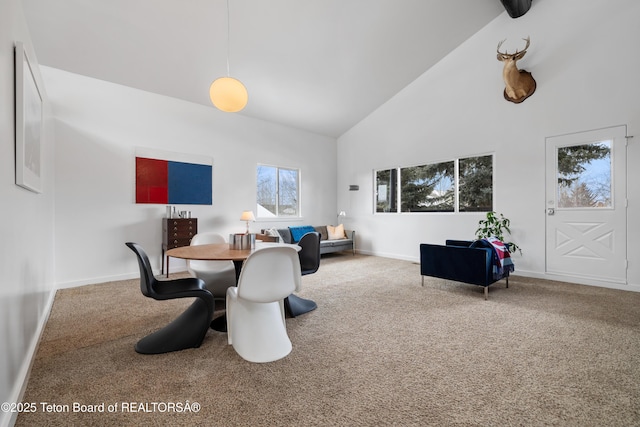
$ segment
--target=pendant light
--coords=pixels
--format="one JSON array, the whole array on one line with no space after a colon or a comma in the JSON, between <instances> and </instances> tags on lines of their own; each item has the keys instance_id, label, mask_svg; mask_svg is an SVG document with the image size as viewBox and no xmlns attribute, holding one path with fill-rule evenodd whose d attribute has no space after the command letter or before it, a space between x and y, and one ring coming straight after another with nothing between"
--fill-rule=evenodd
<instances>
[{"instance_id":1,"label":"pendant light","mask_svg":"<svg viewBox=\"0 0 640 427\"><path fill-rule=\"evenodd\" d=\"M243 109L246 105L248 101L248 94L244 85L237 79L230 77L229 66L230 25L229 12L229 0L227 0L227 76L214 80L210 87L210 98L215 107L226 112L237 112Z\"/></svg>"}]
</instances>

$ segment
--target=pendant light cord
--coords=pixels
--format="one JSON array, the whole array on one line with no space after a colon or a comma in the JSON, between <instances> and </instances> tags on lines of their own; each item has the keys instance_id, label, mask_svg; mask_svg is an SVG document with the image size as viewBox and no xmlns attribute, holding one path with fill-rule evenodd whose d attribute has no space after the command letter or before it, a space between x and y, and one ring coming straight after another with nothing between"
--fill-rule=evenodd
<instances>
[{"instance_id":1,"label":"pendant light cord","mask_svg":"<svg viewBox=\"0 0 640 427\"><path fill-rule=\"evenodd\" d=\"M230 21L229 0L226 1L227 5L227 77L231 76L230 75L230 64L229 60L230 52Z\"/></svg>"}]
</instances>

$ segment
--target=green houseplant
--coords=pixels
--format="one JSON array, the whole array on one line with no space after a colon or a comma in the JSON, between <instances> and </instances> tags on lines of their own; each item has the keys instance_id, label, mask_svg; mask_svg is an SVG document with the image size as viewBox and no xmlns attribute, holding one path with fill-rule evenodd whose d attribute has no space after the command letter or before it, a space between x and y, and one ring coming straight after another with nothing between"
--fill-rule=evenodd
<instances>
[{"instance_id":1,"label":"green houseplant","mask_svg":"<svg viewBox=\"0 0 640 427\"><path fill-rule=\"evenodd\" d=\"M504 236L505 232L510 235L510 220L502 214L491 211L486 213L486 218L479 221L477 230L476 231L476 237L479 239L491 237L495 237L504 243L510 253L512 253L517 250L522 253L521 248L516 243L506 241Z\"/></svg>"}]
</instances>

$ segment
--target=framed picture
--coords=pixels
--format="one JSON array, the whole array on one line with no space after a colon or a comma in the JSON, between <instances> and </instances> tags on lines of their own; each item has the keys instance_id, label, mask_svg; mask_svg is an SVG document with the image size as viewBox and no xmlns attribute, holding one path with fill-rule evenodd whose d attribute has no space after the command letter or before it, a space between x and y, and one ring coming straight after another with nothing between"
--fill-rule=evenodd
<instances>
[{"instance_id":1,"label":"framed picture","mask_svg":"<svg viewBox=\"0 0 640 427\"><path fill-rule=\"evenodd\" d=\"M43 100L32 69L35 65L30 62L22 42L16 42L15 51L15 97L16 137L15 141L16 155L16 184L39 194L42 190L41 139L43 114Z\"/></svg>"},{"instance_id":2,"label":"framed picture","mask_svg":"<svg viewBox=\"0 0 640 427\"><path fill-rule=\"evenodd\" d=\"M135 168L136 173L135 194L136 203L159 204L179 204L212 205L212 181L213 159L209 157L183 153L175 153L140 147L136 147Z\"/></svg>"}]
</instances>

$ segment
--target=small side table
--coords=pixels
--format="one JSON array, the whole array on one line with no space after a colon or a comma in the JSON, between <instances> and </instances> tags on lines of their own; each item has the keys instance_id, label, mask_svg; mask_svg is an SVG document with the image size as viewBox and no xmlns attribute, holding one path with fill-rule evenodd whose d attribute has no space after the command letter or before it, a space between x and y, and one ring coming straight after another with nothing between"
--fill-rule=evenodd
<instances>
[{"instance_id":1,"label":"small side table","mask_svg":"<svg viewBox=\"0 0 640 427\"><path fill-rule=\"evenodd\" d=\"M163 232L162 255L162 268L161 273L165 275L165 254L167 250L184 246L189 246L192 238L197 232L197 218L163 218L162 224ZM169 277L169 256L166 256L166 277Z\"/></svg>"}]
</instances>

